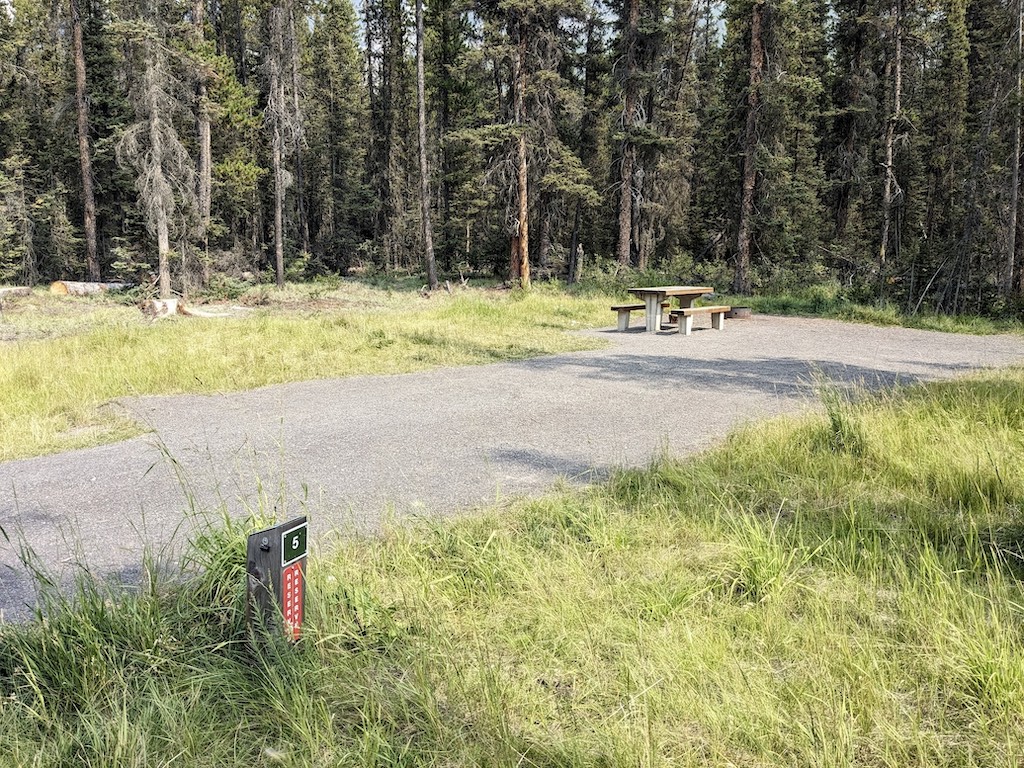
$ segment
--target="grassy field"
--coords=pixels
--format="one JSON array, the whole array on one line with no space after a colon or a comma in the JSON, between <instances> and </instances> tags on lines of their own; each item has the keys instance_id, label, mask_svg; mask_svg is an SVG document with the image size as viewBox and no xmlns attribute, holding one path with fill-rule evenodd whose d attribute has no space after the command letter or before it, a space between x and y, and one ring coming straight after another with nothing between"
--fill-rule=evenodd
<instances>
[{"instance_id":1,"label":"grassy field","mask_svg":"<svg viewBox=\"0 0 1024 768\"><path fill-rule=\"evenodd\" d=\"M922 311L909 314L891 303L883 306L858 303L848 298L837 286L811 286L798 293L769 295L747 298L733 297L732 304L750 304L754 311L767 314L814 316L882 326L901 326L935 331L984 335L1000 333L1020 333L1022 317L1018 309L1016 315L1007 310L1003 317L985 317L974 315L946 315Z\"/></svg>"},{"instance_id":2,"label":"grassy field","mask_svg":"<svg viewBox=\"0 0 1024 768\"><path fill-rule=\"evenodd\" d=\"M149 571L138 594L125 599L84 584L76 608L56 600L31 624L0 627L0 765L21 766L893 766L1021 766L1024 750L1024 371L1016 370L879 395L850 397L825 389L823 414L769 422L731 435L720 448L690 462L662 459L647 470L622 472L598 488L562 492L449 522L394 528L378 539L343 539L311 561L305 640L294 648L248 636L243 622L244 523L217 527L193 542L184 585Z\"/></svg>"},{"instance_id":3,"label":"grassy field","mask_svg":"<svg viewBox=\"0 0 1024 768\"><path fill-rule=\"evenodd\" d=\"M420 296L418 288L376 288L363 283L349 282L333 285L292 286L284 292L259 290L242 297L251 303L233 319L176 318L151 323L135 307L97 300L54 297L41 293L9 303L0 323L0 461L110 442L139 433L140 427L106 406L118 397L134 395L236 391L285 382L352 375L404 373L433 367L494 362L595 347L600 341L564 331L611 324L607 295L570 295L559 289L542 289L529 292L484 289Z\"/></svg>"}]
</instances>

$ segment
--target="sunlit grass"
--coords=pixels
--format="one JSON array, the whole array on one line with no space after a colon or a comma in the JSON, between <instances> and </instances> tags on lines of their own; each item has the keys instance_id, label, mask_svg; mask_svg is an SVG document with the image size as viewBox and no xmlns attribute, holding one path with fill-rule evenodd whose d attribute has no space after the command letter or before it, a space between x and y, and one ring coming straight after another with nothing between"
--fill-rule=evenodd
<instances>
[{"instance_id":1,"label":"sunlit grass","mask_svg":"<svg viewBox=\"0 0 1024 768\"><path fill-rule=\"evenodd\" d=\"M6 320L20 340L0 345L0 461L97 444L138 433L139 428L103 406L116 398L133 395L238 391L282 382L357 375L403 373L441 366L477 364L592 348L601 342L565 331L610 324L606 298L578 297L557 289L522 292L494 290L439 292L426 299L414 290L398 291L346 284L330 291L316 286L291 287L285 292L262 291L248 297L252 306L233 318L176 317L150 324L135 308L74 301L83 318L76 331L61 300L38 297L39 311L8 312ZM50 326L39 317L58 317Z\"/></svg>"},{"instance_id":2,"label":"sunlit grass","mask_svg":"<svg viewBox=\"0 0 1024 768\"><path fill-rule=\"evenodd\" d=\"M250 641L243 620L244 524L210 530L191 550L199 568L183 586L146 579L138 597L117 600L86 586L79 603L45 610L45 621L0 628L1 765L62 765L88 754L88 765L520 765L995 766L1018 767L1024 750L1024 517L1024 372L1015 370L880 395L823 391L826 413L773 421L732 434L717 450L689 462L664 457L647 469L620 472L609 483L585 490L567 490L451 521L390 527L381 538L345 539L311 562L306 639L296 648Z\"/></svg>"}]
</instances>

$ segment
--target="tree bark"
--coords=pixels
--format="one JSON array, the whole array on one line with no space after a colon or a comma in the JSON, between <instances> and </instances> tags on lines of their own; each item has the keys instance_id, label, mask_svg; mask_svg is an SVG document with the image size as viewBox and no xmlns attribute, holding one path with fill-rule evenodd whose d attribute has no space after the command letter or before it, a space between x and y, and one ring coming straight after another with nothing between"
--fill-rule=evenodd
<instances>
[{"instance_id":1,"label":"tree bark","mask_svg":"<svg viewBox=\"0 0 1024 768\"><path fill-rule=\"evenodd\" d=\"M1015 276L1019 198L1019 176L1021 156L1022 122L1021 102L1024 79L1024 22L1024 0L1018 0L1016 7L1016 49L1017 53L1016 74L1016 101L1014 120L1014 134L1010 197L1004 294L1009 295L1021 291Z\"/></svg>"},{"instance_id":2,"label":"tree bark","mask_svg":"<svg viewBox=\"0 0 1024 768\"><path fill-rule=\"evenodd\" d=\"M210 114L208 100L206 71L204 62L198 61L196 67L196 89L197 100L196 111L199 152L197 168L197 192L199 208L199 237L203 255L203 284L209 281L209 266L206 259L209 249L209 230L211 221L212 177L212 142ZM193 8L193 18L195 41L198 56L200 46L204 38L205 8L205 0L195 0Z\"/></svg>"},{"instance_id":3,"label":"tree bark","mask_svg":"<svg viewBox=\"0 0 1024 768\"><path fill-rule=\"evenodd\" d=\"M878 286L879 302L885 302L889 264L888 245L892 220L893 190L895 181L894 168L894 151L896 127L901 117L902 105L902 21L903 5L902 0L894 0L894 59L886 65L886 70L892 72L893 82L893 110L887 121L884 140L885 154L885 175L882 200L882 228L878 256Z\"/></svg>"},{"instance_id":4,"label":"tree bark","mask_svg":"<svg viewBox=\"0 0 1024 768\"><path fill-rule=\"evenodd\" d=\"M152 213L158 248L158 275L159 297L163 299L171 297L170 270L169 214L167 210L167 200L173 198L164 174L165 144L160 125L160 107L157 101L157 89L153 81L157 76L155 70L156 64L151 60L147 65L147 91L149 102L149 131L150 150L152 158L151 171L154 175Z\"/></svg>"},{"instance_id":5,"label":"tree bark","mask_svg":"<svg viewBox=\"0 0 1024 768\"><path fill-rule=\"evenodd\" d=\"M283 22L281 9L275 6L269 11L271 56L270 67L270 103L267 107L271 110L272 133L271 161L274 178L274 245L276 285L279 290L284 287L284 206L285 198L284 159L283 112L285 108L285 92L282 68L283 60Z\"/></svg>"},{"instance_id":6,"label":"tree bark","mask_svg":"<svg viewBox=\"0 0 1024 768\"><path fill-rule=\"evenodd\" d=\"M525 108L527 42L524 21L518 20L516 27L518 36L513 88L515 119L519 132L516 149L517 185L518 199L517 222L517 230L512 239L512 279L524 288L529 288L530 282L528 200L528 162L526 132L526 106Z\"/></svg>"},{"instance_id":7,"label":"tree bark","mask_svg":"<svg viewBox=\"0 0 1024 768\"><path fill-rule=\"evenodd\" d=\"M162 201L155 206L155 220L158 243L158 264L159 294L160 298L169 298L171 294L169 261L170 253L168 216Z\"/></svg>"},{"instance_id":8,"label":"tree bark","mask_svg":"<svg viewBox=\"0 0 1024 768\"><path fill-rule=\"evenodd\" d=\"M581 249L580 237L580 233L582 218L582 202L577 200L575 208L574 219L567 262L566 279L568 285L573 285L578 281L577 270L577 263L580 258L578 254L578 249Z\"/></svg>"},{"instance_id":9,"label":"tree bark","mask_svg":"<svg viewBox=\"0 0 1024 768\"><path fill-rule=\"evenodd\" d=\"M436 290L438 286L430 212L429 172L427 158L424 46L425 33L424 26L423 0L416 0L415 8L417 29L416 38L417 73L417 97L420 176L421 230L429 290Z\"/></svg>"},{"instance_id":10,"label":"tree bark","mask_svg":"<svg viewBox=\"0 0 1024 768\"><path fill-rule=\"evenodd\" d=\"M764 62L763 22L764 0L757 0L752 8L749 77L744 148L744 159L742 180L740 217L737 235L737 261L732 290L741 295L749 295L752 291L750 272L755 190L757 177L756 157L758 144L760 99L760 85L763 78Z\"/></svg>"},{"instance_id":11,"label":"tree bark","mask_svg":"<svg viewBox=\"0 0 1024 768\"><path fill-rule=\"evenodd\" d=\"M623 132L618 228L617 260L621 265L627 266L631 263L633 248L633 179L635 168L636 152L631 133L635 125L638 97L636 40L639 20L639 0L629 0L625 38L626 71L624 80L623 107Z\"/></svg>"},{"instance_id":12,"label":"tree bark","mask_svg":"<svg viewBox=\"0 0 1024 768\"><path fill-rule=\"evenodd\" d=\"M92 281L100 281L101 273L97 247L95 194L93 184L89 138L89 115L86 88L86 64L84 56L83 35L80 9L78 0L70 0L70 9L72 20L73 53L75 68L77 130L82 183L82 191L84 215L83 226L86 244L86 265L88 278Z\"/></svg>"},{"instance_id":13,"label":"tree bark","mask_svg":"<svg viewBox=\"0 0 1024 768\"><path fill-rule=\"evenodd\" d=\"M295 124L297 138L294 143L295 191L297 223L301 240L302 251L308 253L310 249L310 234L305 189L305 178L303 160L303 146L304 140L302 111L300 98L301 88L299 69L299 53L298 38L296 33L294 8L289 2L288 11L289 39L288 52L292 84L292 119Z\"/></svg>"}]
</instances>

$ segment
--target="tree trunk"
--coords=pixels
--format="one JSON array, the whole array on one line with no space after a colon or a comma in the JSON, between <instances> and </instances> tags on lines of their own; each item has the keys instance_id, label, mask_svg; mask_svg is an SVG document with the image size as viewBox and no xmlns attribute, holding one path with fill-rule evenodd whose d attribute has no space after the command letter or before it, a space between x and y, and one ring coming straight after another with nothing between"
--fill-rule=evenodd
<instances>
[{"instance_id":1,"label":"tree trunk","mask_svg":"<svg viewBox=\"0 0 1024 768\"><path fill-rule=\"evenodd\" d=\"M196 68L197 107L196 112L199 153L197 169L197 187L199 210L199 237L203 255L202 273L204 286L209 280L209 266L208 262L209 242L209 230L211 221L212 177L212 145L211 124L207 90L207 79L204 62L199 61ZM193 11L194 34L197 54L204 37L205 0L195 0Z\"/></svg>"},{"instance_id":2,"label":"tree trunk","mask_svg":"<svg viewBox=\"0 0 1024 768\"><path fill-rule=\"evenodd\" d=\"M95 195L93 185L89 136L89 120L88 103L86 95L86 66L84 54L81 14L78 0L70 0L70 9L72 20L73 51L75 70L77 128L84 214L83 226L86 244L86 263L88 279L92 281L100 281L101 273L97 247Z\"/></svg>"},{"instance_id":3,"label":"tree trunk","mask_svg":"<svg viewBox=\"0 0 1024 768\"><path fill-rule=\"evenodd\" d=\"M568 285L573 285L577 280L577 250L580 246L580 233L582 218L582 201L577 201L576 203L567 262L566 279Z\"/></svg>"},{"instance_id":4,"label":"tree trunk","mask_svg":"<svg viewBox=\"0 0 1024 768\"><path fill-rule=\"evenodd\" d=\"M160 107L157 101L157 89L153 81L156 77L156 64L151 61L147 65L147 91L149 102L149 138L151 157L150 171L154 177L153 184L152 205L153 226L157 237L158 251L158 275L159 297L163 299L171 297L170 272L169 215L166 202L174 197L164 173L165 144L159 121Z\"/></svg>"},{"instance_id":5,"label":"tree trunk","mask_svg":"<svg viewBox=\"0 0 1024 768\"><path fill-rule=\"evenodd\" d=\"M284 142L283 127L285 104L285 91L283 73L283 11L277 6L271 8L269 14L271 55L268 63L270 68L270 91L268 108L271 112L272 132L271 160L274 179L274 244L276 285L278 289L284 288L284 208L285 196L284 159Z\"/></svg>"},{"instance_id":6,"label":"tree trunk","mask_svg":"<svg viewBox=\"0 0 1024 768\"><path fill-rule=\"evenodd\" d=\"M1018 0L1015 11L1016 17L1016 49L1017 53L1016 72L1016 102L1014 118L1014 134L1009 213L1004 295L1011 295L1015 292L1020 292L1020 287L1015 278L1019 197L1019 176L1021 156L1022 119L1021 115L1022 81L1024 81L1024 61L1021 56L1024 52L1024 0Z\"/></svg>"},{"instance_id":7,"label":"tree trunk","mask_svg":"<svg viewBox=\"0 0 1024 768\"><path fill-rule=\"evenodd\" d=\"M617 261L623 266L629 266L631 262L632 248L633 212L632 214L634 165L635 149L631 144L626 144L623 148L623 155L621 163L620 193L618 225Z\"/></svg>"},{"instance_id":8,"label":"tree trunk","mask_svg":"<svg viewBox=\"0 0 1024 768\"><path fill-rule=\"evenodd\" d=\"M519 131L516 152L518 205L517 216L517 231L513 237L512 256L512 279L525 289L530 285L529 234L528 209L528 162L526 132L526 110L525 106L527 42L524 22L520 20L516 26L518 36L513 88L515 119Z\"/></svg>"},{"instance_id":9,"label":"tree trunk","mask_svg":"<svg viewBox=\"0 0 1024 768\"><path fill-rule=\"evenodd\" d=\"M424 53L424 25L423 0L416 0L415 8L417 29L416 40L417 70L417 99L420 179L421 217L421 230L429 290L436 290L438 286L430 212L429 172L427 158Z\"/></svg>"},{"instance_id":10,"label":"tree trunk","mask_svg":"<svg viewBox=\"0 0 1024 768\"><path fill-rule=\"evenodd\" d=\"M158 256L159 294L160 298L169 298L171 295L169 262L170 252L168 215L162 200L155 205L155 220L158 244Z\"/></svg>"},{"instance_id":11,"label":"tree trunk","mask_svg":"<svg viewBox=\"0 0 1024 768\"><path fill-rule=\"evenodd\" d=\"M281 130L276 125L273 134L272 162L274 177L274 244L276 285L278 289L284 288L284 248L283 237L284 219L283 215L285 194L282 143Z\"/></svg>"},{"instance_id":12,"label":"tree trunk","mask_svg":"<svg viewBox=\"0 0 1024 768\"><path fill-rule=\"evenodd\" d=\"M292 116L297 134L297 139L294 143L295 191L297 223L301 240L302 251L308 253L310 249L310 237L307 207L305 196L305 183L303 159L303 123L300 97L301 87L299 69L299 46L295 27L294 8L289 2L288 11L289 39L288 52L292 84Z\"/></svg>"},{"instance_id":13,"label":"tree trunk","mask_svg":"<svg viewBox=\"0 0 1024 768\"><path fill-rule=\"evenodd\" d=\"M752 291L750 272L755 190L757 177L756 158L758 142L758 115L760 107L760 84L763 78L764 60L763 26L764 0L757 0L752 8L748 98L744 147L744 157L740 217L737 235L737 261L733 284L733 292L748 296Z\"/></svg>"},{"instance_id":14,"label":"tree trunk","mask_svg":"<svg viewBox=\"0 0 1024 768\"><path fill-rule=\"evenodd\" d=\"M639 0L629 0L625 38L626 71L624 80L623 107L622 117L624 136L622 146L618 231L617 258L620 265L628 266L632 261L633 225L633 179L635 168L636 152L631 133L635 125L638 97L636 40L639 17Z\"/></svg>"},{"instance_id":15,"label":"tree trunk","mask_svg":"<svg viewBox=\"0 0 1024 768\"><path fill-rule=\"evenodd\" d=\"M895 182L894 167L894 151L896 127L900 119L902 106L902 17L903 7L902 0L894 0L894 56L892 61L887 63L886 70L893 72L893 110L887 121L884 140L885 154L885 175L882 200L882 229L880 241L878 261L879 301L884 302L886 297L888 264L888 247L892 218L893 187Z\"/></svg>"}]
</instances>

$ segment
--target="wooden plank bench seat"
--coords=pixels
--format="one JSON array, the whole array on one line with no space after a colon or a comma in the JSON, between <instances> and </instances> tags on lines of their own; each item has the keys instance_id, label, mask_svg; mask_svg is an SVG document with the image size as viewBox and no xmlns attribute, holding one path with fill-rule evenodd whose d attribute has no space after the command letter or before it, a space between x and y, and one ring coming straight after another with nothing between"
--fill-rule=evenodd
<instances>
[{"instance_id":1,"label":"wooden plank bench seat","mask_svg":"<svg viewBox=\"0 0 1024 768\"><path fill-rule=\"evenodd\" d=\"M722 306L703 306L670 310L670 317L678 320L678 331L690 336L692 330L693 316L697 314L710 314L712 328L716 330L723 330L725 314L731 310L730 306L720 305Z\"/></svg>"},{"instance_id":2,"label":"wooden plank bench seat","mask_svg":"<svg viewBox=\"0 0 1024 768\"><path fill-rule=\"evenodd\" d=\"M617 329L620 331L628 330L630 313L634 311L645 311L645 305L642 301L641 303L621 304L611 306L611 310L617 312L617 318L618 322ZM669 307L669 302L661 302L661 308L663 312Z\"/></svg>"}]
</instances>

